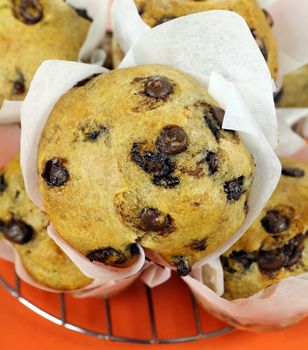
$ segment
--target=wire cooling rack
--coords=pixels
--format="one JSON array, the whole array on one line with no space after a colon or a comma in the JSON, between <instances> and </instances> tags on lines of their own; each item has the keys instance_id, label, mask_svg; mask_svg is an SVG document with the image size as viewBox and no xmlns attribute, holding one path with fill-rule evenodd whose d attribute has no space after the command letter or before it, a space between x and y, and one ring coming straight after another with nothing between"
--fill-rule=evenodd
<instances>
[{"instance_id":1,"label":"wire cooling rack","mask_svg":"<svg viewBox=\"0 0 308 350\"><path fill-rule=\"evenodd\" d=\"M113 333L113 326L118 322L112 312L109 299L104 299L102 304L106 332L99 332L85 328L75 323L69 322L67 317L68 313L67 297L64 293L58 294L59 302L59 312L60 317L55 316L43 308L38 306L22 294L21 281L15 273L13 287L0 274L0 283L13 297L17 298L19 302L37 314L55 324L70 330L105 340L120 342L146 344L162 344L179 343L195 341L201 339L207 339L229 333L235 329L232 327L221 327L219 330L203 332L201 322L199 308L194 297L190 293L190 300L193 316L193 320L195 331L193 335L189 336L163 339L158 336L157 325L155 314L152 290L146 286L142 286L146 295L145 300L147 307L149 326L151 333L151 337L146 338L118 336Z\"/></svg>"}]
</instances>

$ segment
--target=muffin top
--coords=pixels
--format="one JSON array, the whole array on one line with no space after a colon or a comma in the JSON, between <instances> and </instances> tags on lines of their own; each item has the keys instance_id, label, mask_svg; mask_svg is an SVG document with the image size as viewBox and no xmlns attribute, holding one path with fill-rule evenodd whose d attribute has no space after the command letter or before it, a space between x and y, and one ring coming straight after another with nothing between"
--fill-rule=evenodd
<instances>
[{"instance_id":1,"label":"muffin top","mask_svg":"<svg viewBox=\"0 0 308 350\"><path fill-rule=\"evenodd\" d=\"M48 220L46 215L30 201L25 191L19 161L19 157L15 157L5 168L0 171L0 240L5 239L12 243L19 254L24 267L31 277L39 283L47 287L63 291L78 289L89 284L91 280L84 276L55 243L51 240L47 234L47 230Z\"/></svg>"},{"instance_id":2,"label":"muffin top","mask_svg":"<svg viewBox=\"0 0 308 350\"><path fill-rule=\"evenodd\" d=\"M204 1L182 0L135 0L136 5L143 20L151 27L161 24L175 18L195 13L211 10L229 10L237 13L245 19L267 63L274 80L278 77L278 57L276 43L271 27L274 25L273 21L269 13L261 9L256 0L210 0Z\"/></svg>"},{"instance_id":3,"label":"muffin top","mask_svg":"<svg viewBox=\"0 0 308 350\"><path fill-rule=\"evenodd\" d=\"M232 299L247 297L277 282L286 277L300 274L308 271L308 165L298 161L284 159L281 178L276 190L255 222L239 241L226 252L221 258L224 269L225 281L225 298Z\"/></svg>"},{"instance_id":4,"label":"muffin top","mask_svg":"<svg viewBox=\"0 0 308 350\"><path fill-rule=\"evenodd\" d=\"M59 234L72 246L91 260L118 266L131 265L137 252L136 243L157 252L172 265L177 267L179 274L184 275L188 273L191 265L224 244L242 224L246 216L246 203L254 173L254 165L251 155L237 133L221 129L224 113L210 97L202 85L186 74L168 66L158 65L145 65L126 69L121 69L81 81L60 99L52 111L41 136L38 154L38 169L40 189L48 216Z\"/></svg>"},{"instance_id":5,"label":"muffin top","mask_svg":"<svg viewBox=\"0 0 308 350\"><path fill-rule=\"evenodd\" d=\"M70 7L62 0L0 0L0 107L4 99L13 100L20 100L24 99L34 74L37 69L42 62L48 59L77 60L79 51L85 40L90 25L90 21L80 16L74 9Z\"/></svg>"},{"instance_id":6,"label":"muffin top","mask_svg":"<svg viewBox=\"0 0 308 350\"><path fill-rule=\"evenodd\" d=\"M308 107L308 65L306 65L286 75L283 80L282 89L278 93L275 98L276 104L277 107L284 108L294 107L297 108L304 107Z\"/></svg>"}]
</instances>

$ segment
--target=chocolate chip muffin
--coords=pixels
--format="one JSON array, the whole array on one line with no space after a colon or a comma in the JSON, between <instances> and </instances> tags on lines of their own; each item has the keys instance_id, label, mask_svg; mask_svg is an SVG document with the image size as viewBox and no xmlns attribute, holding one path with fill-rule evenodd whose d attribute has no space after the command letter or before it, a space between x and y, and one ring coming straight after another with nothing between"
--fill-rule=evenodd
<instances>
[{"instance_id":1,"label":"chocolate chip muffin","mask_svg":"<svg viewBox=\"0 0 308 350\"><path fill-rule=\"evenodd\" d=\"M308 107L308 65L307 65L299 69L294 72L288 74L284 77L283 84L281 89L278 93L275 98L276 106L281 108L286 107Z\"/></svg>"},{"instance_id":2,"label":"chocolate chip muffin","mask_svg":"<svg viewBox=\"0 0 308 350\"><path fill-rule=\"evenodd\" d=\"M85 40L90 25L90 21L82 17L62 0L0 0L0 108L4 99L13 100L23 100L26 94L33 76L35 72L41 63L48 59L77 60L80 49Z\"/></svg>"},{"instance_id":3,"label":"chocolate chip muffin","mask_svg":"<svg viewBox=\"0 0 308 350\"><path fill-rule=\"evenodd\" d=\"M256 0L210 0L204 1L182 0L135 0L137 7L142 18L151 28L175 18L195 13L211 10L229 10L237 13L245 19L264 57L267 62L273 78L276 79L278 74L278 60L276 42L271 28L274 24L272 19L268 13L260 8ZM120 57L115 43L115 65Z\"/></svg>"},{"instance_id":4,"label":"chocolate chip muffin","mask_svg":"<svg viewBox=\"0 0 308 350\"><path fill-rule=\"evenodd\" d=\"M224 270L224 278L225 292L224 297L231 300L248 297L265 288L276 283L289 276L295 276L308 271L308 165L298 161L282 160L283 167L282 174L278 187L256 221L240 240L221 257Z\"/></svg>"},{"instance_id":5,"label":"chocolate chip muffin","mask_svg":"<svg viewBox=\"0 0 308 350\"><path fill-rule=\"evenodd\" d=\"M59 234L72 246L91 260L115 266L127 266L133 263L137 255L136 243L157 252L179 271L180 276L188 274L193 263L216 250L240 227L246 216L246 202L254 175L254 165L251 155L237 133L221 129L224 112L209 96L202 85L186 74L165 65L145 65L126 69L120 69L98 76L93 76L80 82L61 98L55 106L42 133L38 153L38 168L40 189L48 216Z\"/></svg>"},{"instance_id":6,"label":"chocolate chip muffin","mask_svg":"<svg viewBox=\"0 0 308 350\"><path fill-rule=\"evenodd\" d=\"M89 284L91 280L84 276L78 269L47 235L46 228L48 224L48 220L45 214L29 200L25 191L19 163L19 157L15 157L10 164L0 171L0 239L6 239L12 244L19 254L22 262L26 270L33 279L44 286L62 291L78 289Z\"/></svg>"}]
</instances>

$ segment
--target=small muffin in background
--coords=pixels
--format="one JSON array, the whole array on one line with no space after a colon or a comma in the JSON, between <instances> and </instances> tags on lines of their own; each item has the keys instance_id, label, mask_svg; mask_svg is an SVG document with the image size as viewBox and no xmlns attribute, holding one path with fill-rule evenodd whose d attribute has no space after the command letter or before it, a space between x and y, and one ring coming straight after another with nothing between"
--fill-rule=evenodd
<instances>
[{"instance_id":1,"label":"small muffin in background","mask_svg":"<svg viewBox=\"0 0 308 350\"><path fill-rule=\"evenodd\" d=\"M16 156L7 166L0 171L0 240L5 239L12 244L20 256L23 266L30 276L38 283L47 287L61 291L69 291L81 288L91 283L91 280L82 274L79 270L50 238L47 233L48 220L46 215L30 201L25 191L19 161L19 157Z\"/></svg>"},{"instance_id":2,"label":"small muffin in background","mask_svg":"<svg viewBox=\"0 0 308 350\"><path fill-rule=\"evenodd\" d=\"M242 238L221 257L224 273L224 282L225 292L223 296L230 300L249 297L261 290L278 282L287 277L299 275L308 271L308 164L292 160L282 160L283 169L279 185L258 218Z\"/></svg>"},{"instance_id":3,"label":"small muffin in background","mask_svg":"<svg viewBox=\"0 0 308 350\"><path fill-rule=\"evenodd\" d=\"M119 69L97 76L92 76L78 83L58 101L50 115L42 133L38 153L39 186L46 211L57 232L72 246L90 260L120 267L130 266L136 261L138 252L137 244L157 252L182 275L188 275L192 265L224 244L242 224L246 217L246 203L256 169L251 154L235 131L221 129L224 112L210 96L201 84L190 76L176 69L162 65L144 65L125 69Z\"/></svg>"},{"instance_id":4,"label":"small muffin in background","mask_svg":"<svg viewBox=\"0 0 308 350\"><path fill-rule=\"evenodd\" d=\"M181 0L135 0L140 15L146 24L153 27L179 17L191 14L212 10L227 10L235 12L244 18L266 61L271 72L272 78L275 79L278 77L278 57L276 41L271 28L274 23L269 13L261 9L256 0L211 0L203 1ZM117 67L122 60L123 54L116 41L113 45L113 52L114 66Z\"/></svg>"},{"instance_id":5,"label":"small muffin in background","mask_svg":"<svg viewBox=\"0 0 308 350\"><path fill-rule=\"evenodd\" d=\"M32 79L36 70L43 61L50 59L55 59L76 61L80 50L86 38L91 21L86 18L84 11L75 10L68 5L62 0L0 0L0 108L4 99L11 100L23 100L27 92Z\"/></svg>"},{"instance_id":6,"label":"small muffin in background","mask_svg":"<svg viewBox=\"0 0 308 350\"><path fill-rule=\"evenodd\" d=\"M308 65L306 65L293 72L286 75L283 80L282 88L278 93L275 98L276 106L282 108L287 108L292 107L299 108L308 107Z\"/></svg>"}]
</instances>

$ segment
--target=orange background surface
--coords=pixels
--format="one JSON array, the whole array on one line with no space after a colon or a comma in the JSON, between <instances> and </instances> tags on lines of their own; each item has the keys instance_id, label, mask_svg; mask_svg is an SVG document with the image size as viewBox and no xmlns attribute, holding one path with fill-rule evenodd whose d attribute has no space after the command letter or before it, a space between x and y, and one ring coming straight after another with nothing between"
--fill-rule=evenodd
<instances>
[{"instance_id":1,"label":"orange background surface","mask_svg":"<svg viewBox=\"0 0 308 350\"><path fill-rule=\"evenodd\" d=\"M55 325L30 311L9 294L4 288L0 285L0 350L63 350L71 349L75 350L110 349L143 349L147 347L153 349L192 349L265 350L269 349L290 350L308 349L308 318L297 325L276 333L255 334L246 332L238 331L215 338L188 343L171 345L141 345L117 343L98 339L71 331ZM193 335L195 331L190 303L190 297L186 287L179 279L173 278L170 282L153 290L154 309L158 326L158 336L162 338ZM116 321L112 325L114 335L119 335L128 337L135 336L142 338L150 337L150 331L144 289L140 281L130 287L124 294L111 298L110 302L112 319ZM66 297L68 322L72 322L99 332L106 329L103 301L98 299L77 300L70 297ZM57 316L59 315L59 298L57 294L52 294L40 291L26 285L22 283L21 288L22 295L47 311ZM226 326L201 310L201 318L203 331L212 331ZM8 263L0 262L0 274L13 286L13 266Z\"/></svg>"}]
</instances>

